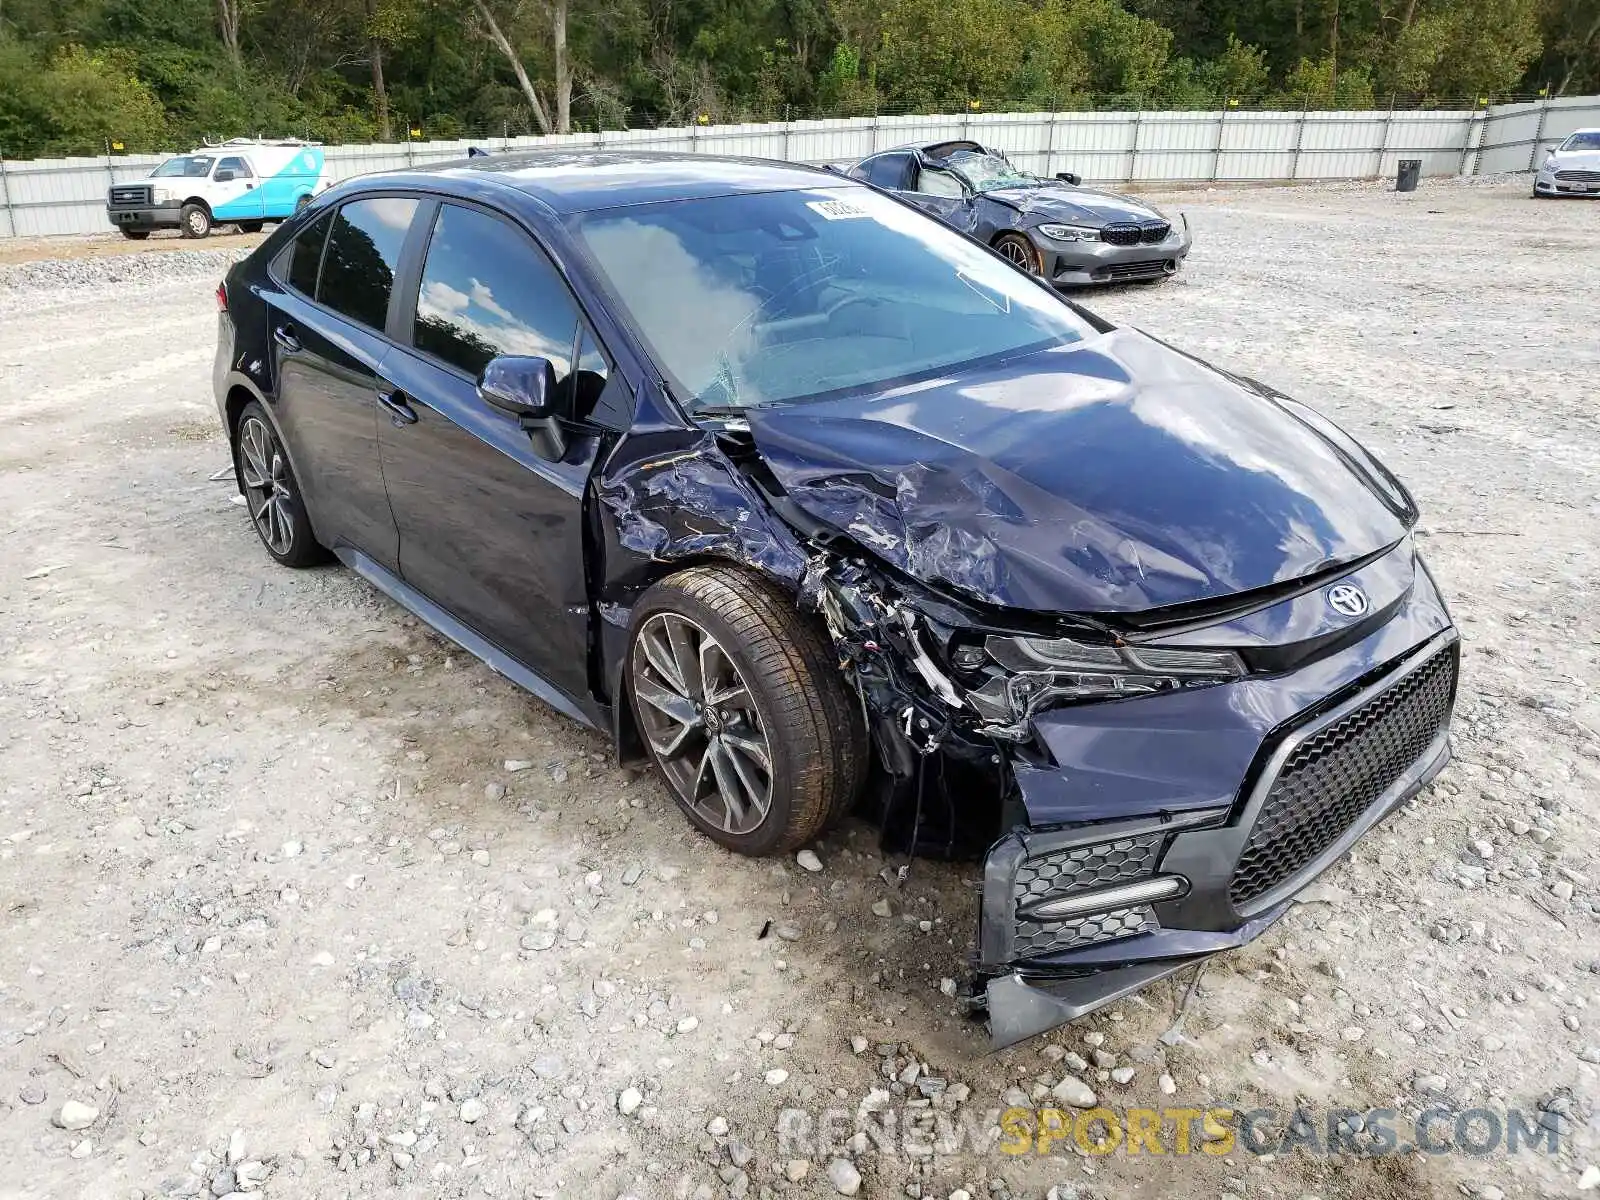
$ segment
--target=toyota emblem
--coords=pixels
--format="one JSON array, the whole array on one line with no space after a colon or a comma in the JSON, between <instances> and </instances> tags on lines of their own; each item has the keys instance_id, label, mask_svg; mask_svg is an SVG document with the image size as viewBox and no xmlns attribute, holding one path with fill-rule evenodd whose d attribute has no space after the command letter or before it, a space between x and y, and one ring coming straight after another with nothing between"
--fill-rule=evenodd
<instances>
[{"instance_id":1,"label":"toyota emblem","mask_svg":"<svg viewBox=\"0 0 1600 1200\"><path fill-rule=\"evenodd\" d=\"M1347 584L1341 584L1330 588L1327 594L1328 603L1336 612L1349 617L1358 617L1368 610L1368 600L1364 593L1357 587Z\"/></svg>"}]
</instances>

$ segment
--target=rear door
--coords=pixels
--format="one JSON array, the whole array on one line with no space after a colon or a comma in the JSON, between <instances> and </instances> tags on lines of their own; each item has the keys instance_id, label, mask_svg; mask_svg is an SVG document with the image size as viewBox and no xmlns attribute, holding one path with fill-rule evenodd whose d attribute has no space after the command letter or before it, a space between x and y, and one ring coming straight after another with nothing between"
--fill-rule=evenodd
<instances>
[{"instance_id":1,"label":"rear door","mask_svg":"<svg viewBox=\"0 0 1600 1200\"><path fill-rule=\"evenodd\" d=\"M377 437L380 369L392 351L385 334L400 255L418 201L414 197L384 196L352 200L313 223L296 239L281 278L285 288L269 303L268 316L277 385L276 412L319 538L328 546L356 548L393 572L398 566L398 535L381 474Z\"/></svg>"},{"instance_id":2,"label":"rear door","mask_svg":"<svg viewBox=\"0 0 1600 1200\"><path fill-rule=\"evenodd\" d=\"M400 537L400 569L405 581L571 697L587 695L588 609L582 517L584 495L599 443L594 433L573 435L563 460L551 463L535 453L529 435L514 418L482 402L476 384L488 360L500 354L540 355L553 363L558 387L579 388L579 396L597 393L611 367L580 319L578 306L554 263L524 230L491 211L447 202L438 206L421 259L419 288L407 296L412 346L395 348L383 369L396 409L378 424L383 471Z\"/></svg>"},{"instance_id":3,"label":"rear door","mask_svg":"<svg viewBox=\"0 0 1600 1200\"><path fill-rule=\"evenodd\" d=\"M260 189L260 182L248 158L242 155L224 155L217 160L211 176L209 201L214 219L219 222L261 219L263 215L263 193Z\"/></svg>"}]
</instances>

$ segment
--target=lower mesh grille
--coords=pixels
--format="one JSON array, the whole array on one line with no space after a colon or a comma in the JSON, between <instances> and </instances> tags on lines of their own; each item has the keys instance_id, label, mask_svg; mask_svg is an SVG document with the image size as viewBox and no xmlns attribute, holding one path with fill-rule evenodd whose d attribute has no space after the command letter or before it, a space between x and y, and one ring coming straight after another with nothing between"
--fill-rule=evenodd
<instances>
[{"instance_id":1,"label":"lower mesh grille","mask_svg":"<svg viewBox=\"0 0 1600 1200\"><path fill-rule=\"evenodd\" d=\"M1073 949L1080 946L1133 936L1155 930L1159 927L1149 906L1137 906L1060 921L1036 921L1018 919L1013 951L1016 958L1029 958Z\"/></svg>"},{"instance_id":2,"label":"lower mesh grille","mask_svg":"<svg viewBox=\"0 0 1600 1200\"><path fill-rule=\"evenodd\" d=\"M1109 264L1095 273L1105 277L1123 279L1133 279L1157 277L1166 273L1166 261L1158 259L1141 262L1119 263Z\"/></svg>"},{"instance_id":3,"label":"lower mesh grille","mask_svg":"<svg viewBox=\"0 0 1600 1200\"><path fill-rule=\"evenodd\" d=\"M1043 901L1077 893L1147 879L1153 874L1166 838L1161 832L1047 852L1026 859L1018 869L1014 880L1014 898L1018 909L1026 909ZM1150 907L1142 905L1066 919L1033 919L1018 915L1013 953L1015 957L1024 958L1060 952L1088 944L1131 936L1159 928Z\"/></svg>"},{"instance_id":4,"label":"lower mesh grille","mask_svg":"<svg viewBox=\"0 0 1600 1200\"><path fill-rule=\"evenodd\" d=\"M1457 673L1458 651L1453 645L1348 715L1302 741L1283 764L1268 793L1230 880L1230 896L1235 907L1243 906L1294 876L1339 840L1352 824L1413 765L1448 721Z\"/></svg>"},{"instance_id":5,"label":"lower mesh grille","mask_svg":"<svg viewBox=\"0 0 1600 1200\"><path fill-rule=\"evenodd\" d=\"M1019 907L1074 892L1144 879L1152 874L1164 835L1157 833L1055 851L1026 859L1018 869L1015 879L1015 892Z\"/></svg>"}]
</instances>

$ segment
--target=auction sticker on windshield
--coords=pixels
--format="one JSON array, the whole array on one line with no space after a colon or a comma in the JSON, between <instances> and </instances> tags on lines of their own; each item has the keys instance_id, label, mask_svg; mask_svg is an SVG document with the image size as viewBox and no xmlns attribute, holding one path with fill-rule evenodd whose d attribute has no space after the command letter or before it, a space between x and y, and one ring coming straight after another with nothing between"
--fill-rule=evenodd
<instances>
[{"instance_id":1,"label":"auction sticker on windshield","mask_svg":"<svg viewBox=\"0 0 1600 1200\"><path fill-rule=\"evenodd\" d=\"M828 220L839 220L870 217L871 213L845 200L810 201L806 206Z\"/></svg>"}]
</instances>

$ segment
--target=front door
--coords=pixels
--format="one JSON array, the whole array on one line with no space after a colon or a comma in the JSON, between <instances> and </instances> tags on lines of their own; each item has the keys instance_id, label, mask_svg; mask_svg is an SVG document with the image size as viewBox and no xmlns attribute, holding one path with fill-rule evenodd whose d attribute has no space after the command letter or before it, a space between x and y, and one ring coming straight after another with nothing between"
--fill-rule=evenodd
<instances>
[{"instance_id":1,"label":"front door","mask_svg":"<svg viewBox=\"0 0 1600 1200\"><path fill-rule=\"evenodd\" d=\"M902 198L950 226L969 234L973 232L976 222L976 205L959 178L949 170L922 165L916 172L913 189L899 192Z\"/></svg>"},{"instance_id":2,"label":"front door","mask_svg":"<svg viewBox=\"0 0 1600 1200\"><path fill-rule=\"evenodd\" d=\"M380 369L394 352L384 334L399 256L417 201L409 198L385 197L351 202L308 227L294 244L286 288L270 300L268 314L277 385L276 411L318 538L331 548L357 548L390 570L398 568L398 536L379 465L378 429Z\"/></svg>"},{"instance_id":3,"label":"front door","mask_svg":"<svg viewBox=\"0 0 1600 1200\"><path fill-rule=\"evenodd\" d=\"M573 360L580 322L576 304L551 262L524 231L484 210L441 204L426 250L412 322L412 349L396 348L383 365L389 405L378 426L383 471L400 537L400 571L406 582L571 697L587 694L588 615L582 503L599 441L592 435L573 437L561 462L542 459L514 418L483 403L475 386L485 364L499 354L542 356L553 364L558 388L575 386ZM586 377L605 372L604 362L585 354Z\"/></svg>"},{"instance_id":4,"label":"front door","mask_svg":"<svg viewBox=\"0 0 1600 1200\"><path fill-rule=\"evenodd\" d=\"M219 222L259 220L264 216L263 195L260 183L246 157L234 155L220 157L215 165L209 187L213 219Z\"/></svg>"}]
</instances>

